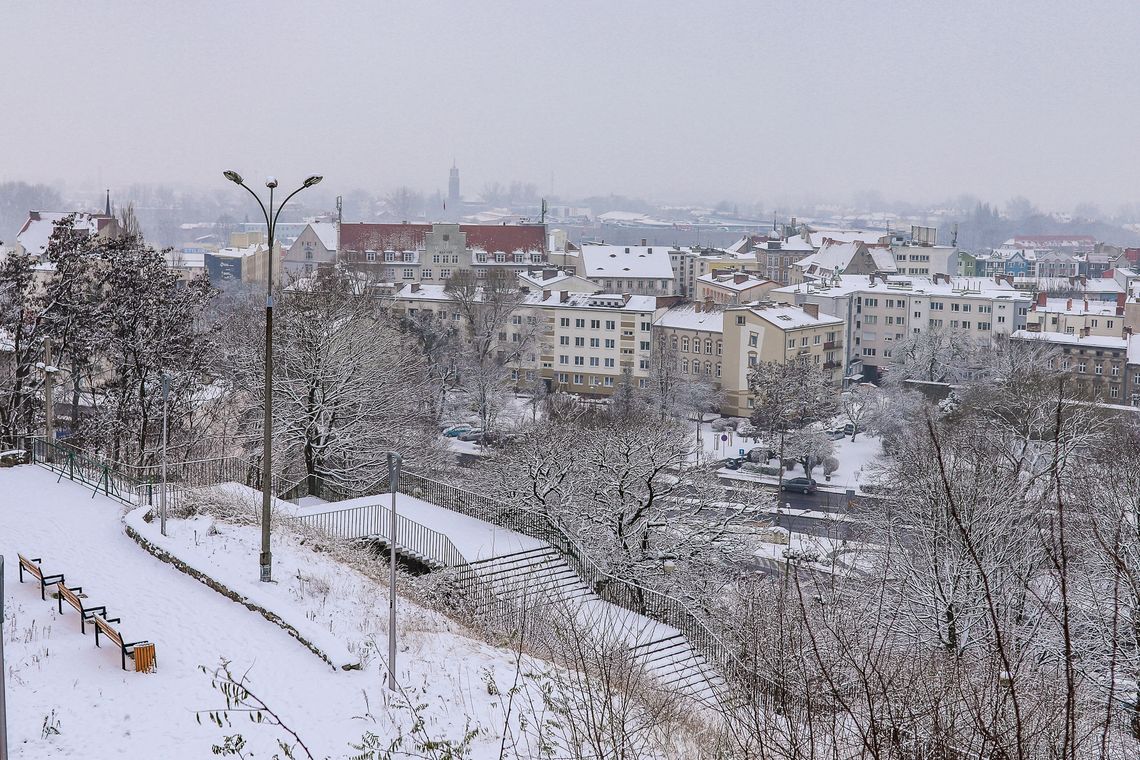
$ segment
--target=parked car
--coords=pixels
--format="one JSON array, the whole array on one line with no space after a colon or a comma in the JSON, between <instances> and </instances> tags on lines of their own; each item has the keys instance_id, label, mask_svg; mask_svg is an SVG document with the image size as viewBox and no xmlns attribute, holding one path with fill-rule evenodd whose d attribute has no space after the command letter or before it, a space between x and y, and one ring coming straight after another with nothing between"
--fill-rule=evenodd
<instances>
[{"instance_id":1,"label":"parked car","mask_svg":"<svg viewBox=\"0 0 1140 760\"><path fill-rule=\"evenodd\" d=\"M485 435L483 430L477 429L468 429L468 430L458 435L458 440L465 442L481 442Z\"/></svg>"},{"instance_id":2,"label":"parked car","mask_svg":"<svg viewBox=\"0 0 1140 760\"><path fill-rule=\"evenodd\" d=\"M443 430L443 436L451 438L457 438L473 429L468 425L456 425Z\"/></svg>"},{"instance_id":3,"label":"parked car","mask_svg":"<svg viewBox=\"0 0 1140 760\"><path fill-rule=\"evenodd\" d=\"M727 458L722 463L722 467L731 470L739 470L741 466L742 462L739 458Z\"/></svg>"},{"instance_id":4,"label":"parked car","mask_svg":"<svg viewBox=\"0 0 1140 760\"><path fill-rule=\"evenodd\" d=\"M781 490L791 492L797 492L805 494L811 494L816 492L816 481L806 477L797 477L782 481Z\"/></svg>"},{"instance_id":5,"label":"parked car","mask_svg":"<svg viewBox=\"0 0 1140 760\"><path fill-rule=\"evenodd\" d=\"M843 429L835 429L827 431L826 435L828 439L832 441L836 441L840 440L844 438L848 435Z\"/></svg>"}]
</instances>

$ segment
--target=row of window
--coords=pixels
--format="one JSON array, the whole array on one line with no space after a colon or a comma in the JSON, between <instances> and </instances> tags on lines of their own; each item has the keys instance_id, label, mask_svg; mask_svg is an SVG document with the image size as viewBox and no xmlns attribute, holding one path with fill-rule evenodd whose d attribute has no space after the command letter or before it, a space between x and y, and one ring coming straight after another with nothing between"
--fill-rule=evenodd
<instances>
[{"instance_id":1,"label":"row of window","mask_svg":"<svg viewBox=\"0 0 1140 760\"><path fill-rule=\"evenodd\" d=\"M671 338L671 349L675 351L679 349L683 353L701 353L702 342L700 338L692 338L692 340L687 336L682 336L678 342L678 336L674 335ZM704 339L703 344L705 354L713 354L714 345L712 339ZM715 341L715 351L717 355L722 355L722 341ZM692 349L690 352L690 345Z\"/></svg>"}]
</instances>

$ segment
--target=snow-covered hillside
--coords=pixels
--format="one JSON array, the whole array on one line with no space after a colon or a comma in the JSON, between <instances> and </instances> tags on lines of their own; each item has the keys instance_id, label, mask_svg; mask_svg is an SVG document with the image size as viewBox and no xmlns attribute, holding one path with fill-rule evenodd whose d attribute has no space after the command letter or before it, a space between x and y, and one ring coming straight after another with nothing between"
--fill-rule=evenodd
<instances>
[{"instance_id":1,"label":"snow-covered hillside","mask_svg":"<svg viewBox=\"0 0 1140 760\"><path fill-rule=\"evenodd\" d=\"M389 739L409 730L415 719L406 704L421 705L425 733L436 739L460 739L468 727L479 729L472 757L498 756L504 709L486 682L492 677L506 693L515 677L516 653L494 648L467 637L448 618L400 599L398 678L408 696L395 697L383 687L387 646L387 597L381 585L294 540L279 539L274 551L276 585L257 583L257 528L213 524L206 518L170 523L169 539L158 538L157 522L145 526L136 512L127 519L168 551L289 621L337 662L364 662L362 670L336 670L279 627L148 553L125 533L122 506L38 468L26 466L0 471L0 550L6 559L4 636L6 647L10 739L15 758L72 757L202 758L228 733L242 733L258 758L276 751L274 730L242 720L226 731L196 717L196 711L220 708L225 702L201 667L211 670L227 659L236 675L247 673L251 688L304 738L315 757L344 757L366 731ZM156 642L159 668L153 675L121 671L119 654L110 644L96 649L89 625L87 636L81 635L78 614L65 604L62 617L53 599L41 602L38 585L17 579L17 553L42 558L45 571L66 573L68 585L82 585L90 604L105 604L129 638ZM547 669L544 663L523 658L522 671L533 674Z\"/></svg>"}]
</instances>

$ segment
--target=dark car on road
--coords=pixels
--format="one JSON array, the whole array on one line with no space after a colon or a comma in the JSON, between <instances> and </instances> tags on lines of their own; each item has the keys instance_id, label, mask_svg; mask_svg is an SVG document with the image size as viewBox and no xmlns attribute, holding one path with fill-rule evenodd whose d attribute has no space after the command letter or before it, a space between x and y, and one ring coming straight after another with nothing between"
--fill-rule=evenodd
<instances>
[{"instance_id":1,"label":"dark car on road","mask_svg":"<svg viewBox=\"0 0 1140 760\"><path fill-rule=\"evenodd\" d=\"M816 481L806 477L797 477L782 481L781 487L781 491L797 492L805 494L812 494L816 492Z\"/></svg>"}]
</instances>

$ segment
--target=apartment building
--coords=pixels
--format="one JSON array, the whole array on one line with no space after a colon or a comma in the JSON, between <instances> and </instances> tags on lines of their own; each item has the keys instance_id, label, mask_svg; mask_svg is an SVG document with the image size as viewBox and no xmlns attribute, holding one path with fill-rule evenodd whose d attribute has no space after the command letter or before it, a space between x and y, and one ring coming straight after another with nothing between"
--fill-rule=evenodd
<instances>
[{"instance_id":1,"label":"apartment building","mask_svg":"<svg viewBox=\"0 0 1140 760\"><path fill-rule=\"evenodd\" d=\"M743 304L763 300L772 289L776 288L779 284L756 273L731 269L722 269L697 277L694 299L700 301L710 300L718 304Z\"/></svg>"},{"instance_id":2,"label":"apartment building","mask_svg":"<svg viewBox=\"0 0 1140 760\"><path fill-rule=\"evenodd\" d=\"M293 242L285 251L282 260L282 268L291 276L300 277L312 274L320 267L335 265L338 245L337 236L337 226L335 222L312 222L307 225Z\"/></svg>"},{"instance_id":3,"label":"apartment building","mask_svg":"<svg viewBox=\"0 0 1140 760\"><path fill-rule=\"evenodd\" d=\"M710 302L697 301L677 305L659 312L653 324L653 361L672 361L680 377L705 377L719 389L721 385L723 352L723 307Z\"/></svg>"},{"instance_id":4,"label":"apartment building","mask_svg":"<svg viewBox=\"0 0 1140 760\"><path fill-rule=\"evenodd\" d=\"M540 359L540 372L552 389L597 396L609 396L620 383L622 372L629 371L639 387L647 387L652 353L652 327L658 300L652 296L627 294L573 293L562 291L543 291L529 296L527 303L541 309L545 327L543 349Z\"/></svg>"},{"instance_id":5,"label":"apartment building","mask_svg":"<svg viewBox=\"0 0 1140 760\"><path fill-rule=\"evenodd\" d=\"M1040 291L1027 316L1026 329L1032 332L1057 332L1072 335L1086 334L1094 336L1121 337L1126 328L1137 329L1140 325L1135 323L1140 316L1140 303L1127 304L1124 293L1118 293L1116 301L1089 300L1085 298L1050 298L1047 293Z\"/></svg>"},{"instance_id":6,"label":"apartment building","mask_svg":"<svg viewBox=\"0 0 1140 760\"><path fill-rule=\"evenodd\" d=\"M459 269L473 269L483 277L490 267L504 267L519 272L547 263L545 225L476 225L445 223L427 224L389 224L351 223L340 225L338 260L350 268L390 282L444 283Z\"/></svg>"},{"instance_id":7,"label":"apartment building","mask_svg":"<svg viewBox=\"0 0 1140 760\"><path fill-rule=\"evenodd\" d=\"M674 266L678 294L693 298L699 298L698 289L698 280L706 275L727 270L762 273L763 265L754 252L742 250L691 247L670 249L670 255L676 259Z\"/></svg>"},{"instance_id":8,"label":"apartment building","mask_svg":"<svg viewBox=\"0 0 1140 760\"><path fill-rule=\"evenodd\" d=\"M894 345L911 334L931 328L953 331L985 342L1025 327L1028 311L1032 303L1028 294L1014 289L1007 281L953 278L939 273L931 278L840 275L824 281L774 289L769 297L790 300L798 304L816 304L820 311L846 320L845 375L849 378L875 379L891 364Z\"/></svg>"},{"instance_id":9,"label":"apartment building","mask_svg":"<svg viewBox=\"0 0 1140 760\"><path fill-rule=\"evenodd\" d=\"M581 293L548 290L526 290L509 324L504 327L497 338L503 345L525 343L518 360L510 363L511 378L520 388L542 379L550 389L595 396L609 396L620 383L622 372L628 370L641 388L647 385L651 356L651 330L657 304L655 297L626 294ZM459 329L464 327L462 315L440 284L411 283L404 286L393 296L393 314L419 316L430 315Z\"/></svg>"},{"instance_id":10,"label":"apartment building","mask_svg":"<svg viewBox=\"0 0 1140 760\"><path fill-rule=\"evenodd\" d=\"M828 279L838 275L846 275L896 274L895 254L888 243L866 243L859 240L848 242L824 238L818 251L794 263L789 272L789 280L792 285L814 280Z\"/></svg>"},{"instance_id":11,"label":"apartment building","mask_svg":"<svg viewBox=\"0 0 1140 760\"><path fill-rule=\"evenodd\" d=\"M834 381L841 379L843 352L844 319L821 313L814 303L797 306L770 303L744 306L729 306L725 308L722 321L723 345L721 384L725 398L721 411L725 415L746 416L751 415L752 401L748 386L748 373L760 362L781 362L796 361L813 363L831 374Z\"/></svg>"},{"instance_id":12,"label":"apartment building","mask_svg":"<svg viewBox=\"0 0 1140 760\"><path fill-rule=\"evenodd\" d=\"M1019 341L1041 341L1055 347L1058 353L1053 367L1071 373L1079 392L1107 403L1137 405L1139 386L1128 381L1140 373L1140 366L1129 359L1129 349L1134 336L1114 337L1091 335L1086 332L1075 334L1061 332L1018 330L1010 338ZM1134 349L1132 358L1140 361L1140 357Z\"/></svg>"},{"instance_id":13,"label":"apartment building","mask_svg":"<svg viewBox=\"0 0 1140 760\"><path fill-rule=\"evenodd\" d=\"M627 246L596 244L584 244L580 251L581 270L575 273L600 285L604 291L656 296L671 296L678 292L674 267L679 265L679 251L665 246Z\"/></svg>"}]
</instances>

